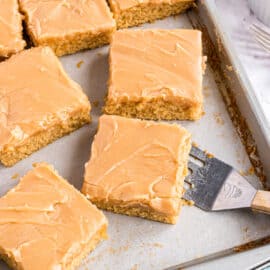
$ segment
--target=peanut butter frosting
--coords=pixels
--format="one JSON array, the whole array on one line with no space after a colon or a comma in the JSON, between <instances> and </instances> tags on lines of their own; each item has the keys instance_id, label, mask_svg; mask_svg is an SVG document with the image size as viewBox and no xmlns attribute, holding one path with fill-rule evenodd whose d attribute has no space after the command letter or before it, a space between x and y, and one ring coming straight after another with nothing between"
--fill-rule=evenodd
<instances>
[{"instance_id":1,"label":"peanut butter frosting","mask_svg":"<svg viewBox=\"0 0 270 270\"><path fill-rule=\"evenodd\" d=\"M17 0L0 0L0 57L7 57L12 54L22 50L26 46L25 42L22 37L22 18L18 10L18 5Z\"/></svg>"},{"instance_id":2,"label":"peanut butter frosting","mask_svg":"<svg viewBox=\"0 0 270 270\"><path fill-rule=\"evenodd\" d=\"M110 75L108 99L118 100L121 99L149 99L159 97L167 99L174 98L186 99L195 103L202 103L203 98L202 93L202 78L203 72L202 67L203 63L202 50L201 32L196 30L122 30L116 32L113 37L110 53Z\"/></svg>"},{"instance_id":3,"label":"peanut butter frosting","mask_svg":"<svg viewBox=\"0 0 270 270\"><path fill-rule=\"evenodd\" d=\"M31 31L36 39L44 38L53 36L54 37L59 37L71 34L89 31L96 34L97 33L115 27L115 23L105 0L85 0L81 1L75 0L52 0L48 1L42 0L19 0L20 5L27 18L27 26Z\"/></svg>"},{"instance_id":4,"label":"peanut butter frosting","mask_svg":"<svg viewBox=\"0 0 270 270\"><path fill-rule=\"evenodd\" d=\"M116 6L116 10L120 11L121 10L125 10L139 5L146 4L161 4L165 3L172 4L180 2L187 2L191 0L110 0L110 1L115 8Z\"/></svg>"},{"instance_id":5,"label":"peanut butter frosting","mask_svg":"<svg viewBox=\"0 0 270 270\"><path fill-rule=\"evenodd\" d=\"M121 203L121 205L149 207L162 214L167 215L178 215L182 193L182 186L184 177L186 172L185 168L190 147L190 133L183 128L177 125L173 125L162 123L132 119L116 116L102 115L99 120L99 128L92 145L90 161L86 164L85 178L82 191L91 201L108 201L114 203Z\"/></svg>"},{"instance_id":6,"label":"peanut butter frosting","mask_svg":"<svg viewBox=\"0 0 270 270\"><path fill-rule=\"evenodd\" d=\"M82 195L66 181L54 172L52 167L44 163L40 163L23 177L18 185L7 193L4 197L0 198L0 252L5 254L14 259L19 269L30 270L38 269L41 270L52 270L71 269L69 267L75 257L80 255L82 249L103 226L107 227L107 221L104 215Z\"/></svg>"},{"instance_id":7,"label":"peanut butter frosting","mask_svg":"<svg viewBox=\"0 0 270 270\"><path fill-rule=\"evenodd\" d=\"M55 124L62 124L70 116L76 112L91 108L87 97L83 92L80 86L69 78L63 69L59 61L50 48L46 47L39 47L23 51L4 62L0 63L0 151L10 147L15 147L24 143L26 139L38 132L43 131Z\"/></svg>"}]
</instances>

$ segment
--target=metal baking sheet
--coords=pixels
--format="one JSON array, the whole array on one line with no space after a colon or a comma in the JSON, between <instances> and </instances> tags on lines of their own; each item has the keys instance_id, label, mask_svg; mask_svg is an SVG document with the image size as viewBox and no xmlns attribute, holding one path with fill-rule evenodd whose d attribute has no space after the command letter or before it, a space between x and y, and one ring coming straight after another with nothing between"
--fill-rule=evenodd
<instances>
[{"instance_id":1,"label":"metal baking sheet","mask_svg":"<svg viewBox=\"0 0 270 270\"><path fill-rule=\"evenodd\" d=\"M266 177L266 186L270 188L270 169L269 165L270 155L270 145L269 96L268 85L265 79L269 71L269 57L262 49L260 52L260 46L256 47L256 44L249 29L249 25L254 21L254 17L250 16L250 11L246 0L237 1L235 5L232 4L233 1L221 0L200 0L198 3L198 11L202 24L206 26L212 40L217 46L219 55L222 59L222 68L227 77L229 77L228 83L233 93L241 113L247 122L257 146L260 158L264 168L264 173ZM247 66L253 64L253 69L257 68L261 73L257 75L258 79L250 78L252 69ZM256 81L258 88L254 88Z\"/></svg>"},{"instance_id":2,"label":"metal baking sheet","mask_svg":"<svg viewBox=\"0 0 270 270\"><path fill-rule=\"evenodd\" d=\"M107 269L130 270L149 269L161 269L201 256L250 241L270 234L270 219L262 214L257 214L247 210L241 210L213 213L205 212L195 207L184 206L180 215L177 225L169 225L133 217L129 217L105 212L109 220L109 239L101 243L96 250L87 257L79 269L83 270L88 269L102 270ZM97 123L106 93L108 76L108 46L98 49L79 53L61 58L64 68L71 77L81 85L91 101L93 106L92 114L93 122L68 136L62 138L32 155L11 168L0 167L0 196L8 190L19 181L11 177L16 174L23 176L31 167L32 162L45 161L53 164L60 174L71 182L79 190L83 182L84 164L89 158L91 143L97 127ZM247 175L248 180L256 187L260 187L260 183L254 175L248 173L251 165L249 159L229 117L210 68L208 66L204 79L205 114L200 121L192 122L179 122L193 134L193 140L205 149L232 165ZM141 28L192 28L188 17L184 14L142 26ZM0 270L8 269L5 265L0 263ZM76 66L81 61L81 67Z\"/></svg>"}]
</instances>

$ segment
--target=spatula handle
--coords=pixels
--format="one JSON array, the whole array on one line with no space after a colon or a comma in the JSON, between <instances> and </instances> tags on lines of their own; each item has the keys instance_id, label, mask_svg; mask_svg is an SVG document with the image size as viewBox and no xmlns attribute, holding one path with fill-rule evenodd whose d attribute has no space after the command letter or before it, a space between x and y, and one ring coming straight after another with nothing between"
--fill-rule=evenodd
<instances>
[{"instance_id":1,"label":"spatula handle","mask_svg":"<svg viewBox=\"0 0 270 270\"><path fill-rule=\"evenodd\" d=\"M252 202L251 208L255 211L262 212L268 214L270 214L270 192L266 191L258 190Z\"/></svg>"}]
</instances>

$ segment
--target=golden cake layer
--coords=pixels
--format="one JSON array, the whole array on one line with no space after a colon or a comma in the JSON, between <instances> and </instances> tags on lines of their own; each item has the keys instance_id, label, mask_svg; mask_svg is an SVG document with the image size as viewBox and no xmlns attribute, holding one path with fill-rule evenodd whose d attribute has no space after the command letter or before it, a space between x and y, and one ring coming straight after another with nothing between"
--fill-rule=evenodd
<instances>
[{"instance_id":1,"label":"golden cake layer","mask_svg":"<svg viewBox=\"0 0 270 270\"><path fill-rule=\"evenodd\" d=\"M90 121L90 104L87 97L83 92L80 86L69 78L63 69L58 59L49 47L39 47L20 52L4 62L0 63L0 160L4 165L9 166L26 157L35 151L62 136L80 127Z\"/></svg>"},{"instance_id":2,"label":"golden cake layer","mask_svg":"<svg viewBox=\"0 0 270 270\"><path fill-rule=\"evenodd\" d=\"M22 51L26 44L22 36L22 17L19 12L17 0L0 0L0 59L8 57L12 54Z\"/></svg>"},{"instance_id":3,"label":"golden cake layer","mask_svg":"<svg viewBox=\"0 0 270 270\"><path fill-rule=\"evenodd\" d=\"M102 115L99 120L99 128L92 145L91 153L91 157L85 168L85 176L82 191L91 202L95 203L98 207L118 213L146 218L162 222L175 224L180 211L184 177L187 175L187 160L191 145L191 137L188 131L178 125L162 123L125 118L118 116Z\"/></svg>"},{"instance_id":4,"label":"golden cake layer","mask_svg":"<svg viewBox=\"0 0 270 270\"><path fill-rule=\"evenodd\" d=\"M110 5L117 23L117 28L124 28L137 25L142 24L146 22L152 22L158 19L177 14L183 12L194 4L194 0L109 0Z\"/></svg>"},{"instance_id":5,"label":"golden cake layer","mask_svg":"<svg viewBox=\"0 0 270 270\"><path fill-rule=\"evenodd\" d=\"M114 31L116 26L109 8L105 0L86 0L82 1L74 0L53 0L47 1L41 0L19 0L21 10L25 16L25 19L27 30L32 42L36 46L41 45L46 46L50 46L58 56L66 54L70 54L80 50L94 48L109 43L111 36Z\"/></svg>"},{"instance_id":6,"label":"golden cake layer","mask_svg":"<svg viewBox=\"0 0 270 270\"><path fill-rule=\"evenodd\" d=\"M55 172L52 167L44 163L38 164L21 179L18 185L0 199L0 257L5 260L10 267L16 270L52 270L61 269L70 270L74 269L89 252L94 249L97 243L102 239L106 238L107 221L104 215L81 194L72 186Z\"/></svg>"},{"instance_id":7,"label":"golden cake layer","mask_svg":"<svg viewBox=\"0 0 270 270\"><path fill-rule=\"evenodd\" d=\"M203 112L203 97L202 92L203 64L201 32L196 30L179 30L122 30L118 31L114 34L110 50L110 73L108 94L105 109L105 113L147 119L163 119L170 120L174 119L183 120L195 120L200 118Z\"/></svg>"}]
</instances>

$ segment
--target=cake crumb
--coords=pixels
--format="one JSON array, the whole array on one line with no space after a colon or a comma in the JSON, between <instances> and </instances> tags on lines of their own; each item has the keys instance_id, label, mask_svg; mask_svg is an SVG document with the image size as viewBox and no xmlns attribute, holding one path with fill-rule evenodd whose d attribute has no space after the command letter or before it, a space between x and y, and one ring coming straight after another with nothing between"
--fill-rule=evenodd
<instances>
[{"instance_id":1,"label":"cake crumb","mask_svg":"<svg viewBox=\"0 0 270 270\"><path fill-rule=\"evenodd\" d=\"M102 56L103 54L100 52L97 53L98 56Z\"/></svg>"},{"instance_id":2,"label":"cake crumb","mask_svg":"<svg viewBox=\"0 0 270 270\"><path fill-rule=\"evenodd\" d=\"M227 70L229 71L233 71L233 67L230 65L226 65Z\"/></svg>"},{"instance_id":3,"label":"cake crumb","mask_svg":"<svg viewBox=\"0 0 270 270\"><path fill-rule=\"evenodd\" d=\"M199 146L196 142L192 142L192 146L195 147L199 147Z\"/></svg>"},{"instance_id":4,"label":"cake crumb","mask_svg":"<svg viewBox=\"0 0 270 270\"><path fill-rule=\"evenodd\" d=\"M255 174L255 170L253 166L252 166L248 169L248 173L251 175L254 175Z\"/></svg>"},{"instance_id":5,"label":"cake crumb","mask_svg":"<svg viewBox=\"0 0 270 270\"><path fill-rule=\"evenodd\" d=\"M255 174L255 170L253 166L249 167L247 170L243 171L245 170L240 170L240 174L243 176L255 175L253 174Z\"/></svg>"},{"instance_id":6,"label":"cake crumb","mask_svg":"<svg viewBox=\"0 0 270 270\"><path fill-rule=\"evenodd\" d=\"M219 32L216 28L214 29L217 45L218 51L221 53L224 51L221 39L219 33Z\"/></svg>"},{"instance_id":7,"label":"cake crumb","mask_svg":"<svg viewBox=\"0 0 270 270\"><path fill-rule=\"evenodd\" d=\"M82 61L80 61L76 64L77 68L78 68L82 67L80 66L85 62L81 60Z\"/></svg>"},{"instance_id":8,"label":"cake crumb","mask_svg":"<svg viewBox=\"0 0 270 270\"><path fill-rule=\"evenodd\" d=\"M229 81L232 82L233 81L231 77L224 72L223 73L224 77Z\"/></svg>"},{"instance_id":9,"label":"cake crumb","mask_svg":"<svg viewBox=\"0 0 270 270\"><path fill-rule=\"evenodd\" d=\"M129 270L137 270L138 269L138 265L136 264Z\"/></svg>"},{"instance_id":10,"label":"cake crumb","mask_svg":"<svg viewBox=\"0 0 270 270\"><path fill-rule=\"evenodd\" d=\"M99 101L94 101L92 102L94 107L98 107L99 105Z\"/></svg>"},{"instance_id":11,"label":"cake crumb","mask_svg":"<svg viewBox=\"0 0 270 270\"><path fill-rule=\"evenodd\" d=\"M156 242L152 243L142 243L141 247L142 246L143 247L147 246L148 247L155 247L162 248L164 245L160 243Z\"/></svg>"},{"instance_id":12,"label":"cake crumb","mask_svg":"<svg viewBox=\"0 0 270 270\"><path fill-rule=\"evenodd\" d=\"M127 251L129 248L129 246L127 245L122 247L122 251Z\"/></svg>"},{"instance_id":13,"label":"cake crumb","mask_svg":"<svg viewBox=\"0 0 270 270\"><path fill-rule=\"evenodd\" d=\"M10 178L14 180L18 178L20 176L18 175L20 174L16 173Z\"/></svg>"},{"instance_id":14,"label":"cake crumb","mask_svg":"<svg viewBox=\"0 0 270 270\"><path fill-rule=\"evenodd\" d=\"M115 249L111 247L112 248L108 248L110 249L108 250L110 254L114 255L116 253L116 249Z\"/></svg>"},{"instance_id":15,"label":"cake crumb","mask_svg":"<svg viewBox=\"0 0 270 270\"><path fill-rule=\"evenodd\" d=\"M156 247L162 248L164 246L160 243L153 243L153 246Z\"/></svg>"},{"instance_id":16,"label":"cake crumb","mask_svg":"<svg viewBox=\"0 0 270 270\"><path fill-rule=\"evenodd\" d=\"M187 206L194 206L195 204L196 203L192 200L187 200L183 198L182 198L181 202L182 200L182 205Z\"/></svg>"},{"instance_id":17,"label":"cake crumb","mask_svg":"<svg viewBox=\"0 0 270 270\"><path fill-rule=\"evenodd\" d=\"M224 125L224 121L221 116L220 113L214 113L214 117L217 124Z\"/></svg>"},{"instance_id":18,"label":"cake crumb","mask_svg":"<svg viewBox=\"0 0 270 270\"><path fill-rule=\"evenodd\" d=\"M129 246L127 245L123 246L122 246L118 248L114 248L110 247L108 250L109 253L113 255L118 254L122 252L124 252L128 250L129 248Z\"/></svg>"},{"instance_id":19,"label":"cake crumb","mask_svg":"<svg viewBox=\"0 0 270 270\"><path fill-rule=\"evenodd\" d=\"M205 150L204 152L208 158L214 158L214 155L213 154L208 152Z\"/></svg>"}]
</instances>

